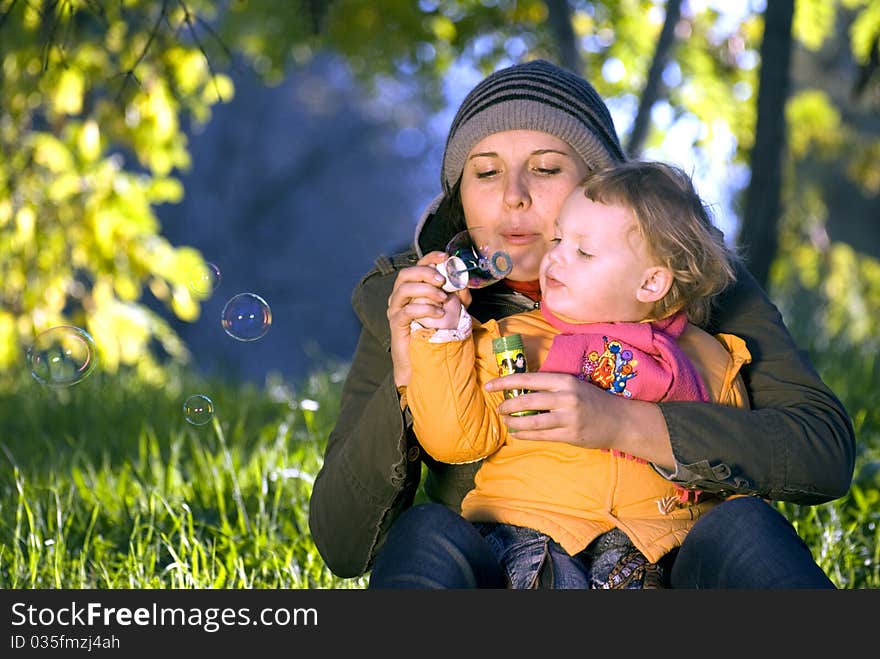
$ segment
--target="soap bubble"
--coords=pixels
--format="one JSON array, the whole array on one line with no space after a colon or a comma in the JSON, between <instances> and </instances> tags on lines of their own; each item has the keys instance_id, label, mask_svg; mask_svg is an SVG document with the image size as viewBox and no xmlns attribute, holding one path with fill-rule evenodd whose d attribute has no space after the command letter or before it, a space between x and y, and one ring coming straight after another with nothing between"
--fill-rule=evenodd
<instances>
[{"instance_id":1,"label":"soap bubble","mask_svg":"<svg viewBox=\"0 0 880 659\"><path fill-rule=\"evenodd\" d=\"M201 426L207 423L212 419L214 410L213 403L209 397L201 394L196 394L187 398L183 406L183 410L186 421L193 425Z\"/></svg>"},{"instance_id":2,"label":"soap bubble","mask_svg":"<svg viewBox=\"0 0 880 659\"><path fill-rule=\"evenodd\" d=\"M446 261L437 265L436 268L446 279L443 289L450 292L467 288L480 288L496 282L508 275L512 269L512 260L509 254L497 245L499 241L489 232L477 227L457 233L448 243L445 250L448 257Z\"/></svg>"},{"instance_id":3,"label":"soap bubble","mask_svg":"<svg viewBox=\"0 0 880 659\"><path fill-rule=\"evenodd\" d=\"M221 274L219 268L214 264L210 262L206 262L204 268L199 268L191 277L189 284L190 290L200 296L206 297L212 294L220 284L221 278Z\"/></svg>"},{"instance_id":4,"label":"soap bubble","mask_svg":"<svg viewBox=\"0 0 880 659\"><path fill-rule=\"evenodd\" d=\"M33 344L28 348L26 357L32 376L41 383L46 385L62 387L75 385L90 375L97 364L97 353L94 341L86 331L78 327L66 325L51 327L37 336Z\"/></svg>"},{"instance_id":5,"label":"soap bubble","mask_svg":"<svg viewBox=\"0 0 880 659\"><path fill-rule=\"evenodd\" d=\"M223 308L221 316L221 324L225 332L234 339L241 341L254 341L259 339L267 333L272 321L272 315L270 307L262 297L253 293L241 293L232 297Z\"/></svg>"}]
</instances>

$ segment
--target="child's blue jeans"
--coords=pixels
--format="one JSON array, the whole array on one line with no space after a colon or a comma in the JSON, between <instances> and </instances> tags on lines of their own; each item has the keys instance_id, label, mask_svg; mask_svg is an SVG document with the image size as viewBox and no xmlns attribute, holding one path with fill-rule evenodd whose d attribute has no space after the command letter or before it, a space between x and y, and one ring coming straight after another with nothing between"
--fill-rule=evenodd
<instances>
[{"instance_id":1,"label":"child's blue jeans","mask_svg":"<svg viewBox=\"0 0 880 659\"><path fill-rule=\"evenodd\" d=\"M572 556L550 537L533 529L506 524L478 522L475 526L488 543L507 580L508 587L518 589L627 589L658 588L663 586L663 571L660 565L651 564L622 531L615 529L601 535L582 551Z\"/></svg>"}]
</instances>

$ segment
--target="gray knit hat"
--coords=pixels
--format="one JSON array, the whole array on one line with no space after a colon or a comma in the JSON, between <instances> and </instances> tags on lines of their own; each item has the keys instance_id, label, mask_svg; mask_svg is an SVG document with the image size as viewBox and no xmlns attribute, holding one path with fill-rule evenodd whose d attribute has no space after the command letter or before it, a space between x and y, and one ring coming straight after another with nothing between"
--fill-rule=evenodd
<instances>
[{"instance_id":1,"label":"gray knit hat","mask_svg":"<svg viewBox=\"0 0 880 659\"><path fill-rule=\"evenodd\" d=\"M593 87L584 79L545 60L535 60L496 71L477 84L466 96L452 122L446 144L441 171L443 189L448 193L461 176L468 153L478 141L496 132L521 129L542 131L553 135L569 144L589 166L605 165L626 160L607 106Z\"/></svg>"}]
</instances>

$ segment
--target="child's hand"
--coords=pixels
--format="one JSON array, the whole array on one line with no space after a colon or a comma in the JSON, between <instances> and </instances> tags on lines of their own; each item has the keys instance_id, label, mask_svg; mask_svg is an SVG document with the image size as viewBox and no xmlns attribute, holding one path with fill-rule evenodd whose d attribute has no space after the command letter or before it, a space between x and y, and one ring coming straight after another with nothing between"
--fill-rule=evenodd
<instances>
[{"instance_id":1,"label":"child's hand","mask_svg":"<svg viewBox=\"0 0 880 659\"><path fill-rule=\"evenodd\" d=\"M423 327L434 329L455 329L458 325L462 307L462 303L458 295L454 293L446 293L447 297L438 308L443 312L441 316L435 315L415 318ZM415 300L413 304L418 303Z\"/></svg>"}]
</instances>

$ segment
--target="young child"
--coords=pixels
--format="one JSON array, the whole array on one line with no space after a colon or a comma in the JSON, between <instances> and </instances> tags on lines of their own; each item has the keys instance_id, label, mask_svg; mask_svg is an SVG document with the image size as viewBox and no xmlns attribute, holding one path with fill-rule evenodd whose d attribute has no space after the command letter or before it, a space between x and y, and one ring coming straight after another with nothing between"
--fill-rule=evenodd
<instances>
[{"instance_id":1,"label":"young child","mask_svg":"<svg viewBox=\"0 0 880 659\"><path fill-rule=\"evenodd\" d=\"M442 463L482 462L472 490L463 499L461 510L489 542L514 588L533 588L551 581L554 588L660 588L664 578L661 559L679 546L696 519L721 499L674 485L643 459L608 450L586 448L563 442L521 440L508 430L496 409L503 399L501 392L487 392L482 385L498 375L492 340L514 333L521 334L528 364L543 371L569 373L614 395L649 401L700 400L743 406L748 402L738 369L751 358L742 340L726 334L710 339L697 326L707 321L713 297L733 282L733 258L712 223L688 176L676 166L657 162L629 162L589 175L568 198L558 218L552 246L540 264L541 309L479 324L458 302L444 304L444 318L413 323L410 350L413 371L407 394L416 434L426 453ZM696 358L692 363L681 346L688 346Z\"/></svg>"}]
</instances>

